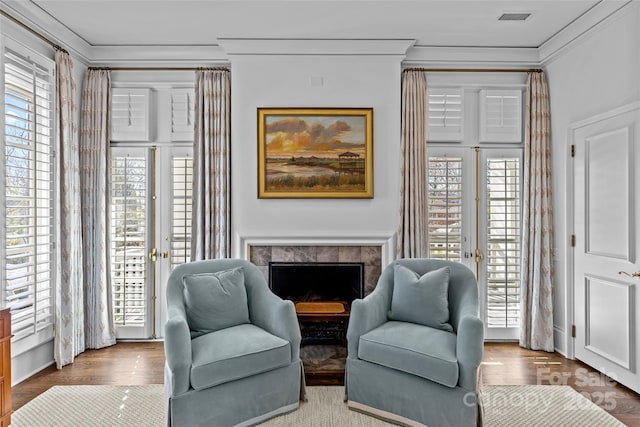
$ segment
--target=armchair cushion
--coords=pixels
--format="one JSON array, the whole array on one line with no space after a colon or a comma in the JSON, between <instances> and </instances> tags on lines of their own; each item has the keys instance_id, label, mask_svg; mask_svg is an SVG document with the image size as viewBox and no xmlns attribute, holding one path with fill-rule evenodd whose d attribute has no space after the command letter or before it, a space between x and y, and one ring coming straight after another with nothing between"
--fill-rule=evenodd
<instances>
[{"instance_id":1,"label":"armchair cushion","mask_svg":"<svg viewBox=\"0 0 640 427\"><path fill-rule=\"evenodd\" d=\"M197 336L237 325L249 323L249 312L243 271L242 266L212 273L186 274L182 278L184 286L184 298L188 323L193 336Z\"/></svg>"},{"instance_id":2,"label":"armchair cushion","mask_svg":"<svg viewBox=\"0 0 640 427\"><path fill-rule=\"evenodd\" d=\"M388 315L389 319L399 321L415 323L451 332L453 328L449 323L449 309L448 294L450 270L448 266L427 272L423 276L400 264L395 264L394 269L393 290L391 302L391 309Z\"/></svg>"},{"instance_id":3,"label":"armchair cushion","mask_svg":"<svg viewBox=\"0 0 640 427\"><path fill-rule=\"evenodd\" d=\"M192 364L190 376L191 385L196 390L201 390L231 381L247 377L288 365L292 363L290 346L289 342L275 336L252 324L243 324L202 335L192 340Z\"/></svg>"},{"instance_id":4,"label":"armchair cushion","mask_svg":"<svg viewBox=\"0 0 640 427\"><path fill-rule=\"evenodd\" d=\"M449 387L455 387L458 382L459 372L456 354L456 335L442 330L412 323L389 321L360 337L358 353L358 358L373 363L421 377Z\"/></svg>"}]
</instances>

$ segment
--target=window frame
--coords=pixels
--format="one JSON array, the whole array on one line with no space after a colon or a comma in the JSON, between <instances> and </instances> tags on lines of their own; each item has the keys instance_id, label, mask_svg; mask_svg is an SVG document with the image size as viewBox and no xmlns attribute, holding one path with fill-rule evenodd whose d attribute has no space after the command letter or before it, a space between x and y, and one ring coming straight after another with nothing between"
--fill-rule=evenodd
<instances>
[{"instance_id":1,"label":"window frame","mask_svg":"<svg viewBox=\"0 0 640 427\"><path fill-rule=\"evenodd\" d=\"M14 336L12 340L12 353L14 357L32 349L52 339L54 335L55 319L55 299L57 271L57 248L55 243L58 232L57 216L59 208L58 199L58 171L56 159L57 143L57 124L55 78L55 61L10 37L4 34L0 38L0 64L2 72L0 72L0 85L3 91L1 103L3 113L0 117L0 125L6 133L6 97L7 88L5 68L7 63L5 57L8 50L23 60L29 61L40 69L49 86L49 104L47 109L49 124L48 147L49 161L45 162L50 169L45 172L51 180L50 186L45 190L49 192L47 205L50 212L47 235L50 240L49 251L33 253L35 258L42 254L48 256L49 260L45 262L48 271L47 286L42 286L43 281L37 280L38 271L33 273L34 299L39 293L48 292L49 301L47 321L38 326L38 311L34 310L31 332ZM0 191L0 214L6 219L7 214L6 205L6 164L7 160L6 145L6 136L0 140L0 176L2 180L2 191ZM7 266L6 260L7 252L6 240L7 232L5 220L5 227L0 227L0 239L3 243L0 247L0 273L2 277L2 291L0 295L0 302L6 306ZM34 236L39 234L37 227L38 213L36 204L33 208ZM33 144L38 144L38 133L34 132L29 139ZM33 104L37 105L37 96L35 91L24 93L33 97ZM37 109L34 109L32 122L38 121ZM33 163L34 167L29 167L30 171L38 172L37 164ZM36 185L38 178L34 177L34 191L40 191ZM12 315L12 330L16 319ZM38 153L37 147L33 147L32 152ZM37 246L37 237L33 245ZM32 162L40 162L36 158ZM18 88L17 92L25 90Z\"/></svg>"}]
</instances>

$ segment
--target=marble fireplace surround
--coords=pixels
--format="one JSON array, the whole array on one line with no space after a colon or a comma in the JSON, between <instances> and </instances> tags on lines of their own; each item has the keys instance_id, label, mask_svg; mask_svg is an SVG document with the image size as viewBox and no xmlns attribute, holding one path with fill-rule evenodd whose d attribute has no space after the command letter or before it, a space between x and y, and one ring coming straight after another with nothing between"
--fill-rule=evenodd
<instances>
[{"instance_id":1,"label":"marble fireplace surround","mask_svg":"<svg viewBox=\"0 0 640 427\"><path fill-rule=\"evenodd\" d=\"M279 262L364 262L364 294L367 295L374 289L383 268L393 260L394 238L386 236L349 237L336 237L263 237L241 238L236 248L240 248L239 258L247 259L257 266L263 273L268 283L268 265L270 261Z\"/></svg>"}]
</instances>

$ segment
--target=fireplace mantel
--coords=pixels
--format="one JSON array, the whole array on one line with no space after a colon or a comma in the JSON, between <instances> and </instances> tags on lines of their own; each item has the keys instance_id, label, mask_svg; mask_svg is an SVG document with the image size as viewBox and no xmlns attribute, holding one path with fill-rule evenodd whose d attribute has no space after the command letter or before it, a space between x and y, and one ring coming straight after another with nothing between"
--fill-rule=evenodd
<instances>
[{"instance_id":1,"label":"fireplace mantel","mask_svg":"<svg viewBox=\"0 0 640 427\"><path fill-rule=\"evenodd\" d=\"M235 238L234 253L234 257L249 260L251 246L381 246L381 267L384 267L392 262L395 258L395 233L389 234L367 234L331 236L326 234L320 235L293 236L273 235L244 235L236 234Z\"/></svg>"}]
</instances>

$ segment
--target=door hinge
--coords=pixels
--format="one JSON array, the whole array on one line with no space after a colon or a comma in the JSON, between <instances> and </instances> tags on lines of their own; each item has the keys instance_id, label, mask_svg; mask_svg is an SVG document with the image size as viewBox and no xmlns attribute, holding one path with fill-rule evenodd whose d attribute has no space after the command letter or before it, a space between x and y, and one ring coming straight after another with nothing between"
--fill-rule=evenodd
<instances>
[{"instance_id":1,"label":"door hinge","mask_svg":"<svg viewBox=\"0 0 640 427\"><path fill-rule=\"evenodd\" d=\"M571 147L571 157L575 157L575 144L572 144Z\"/></svg>"},{"instance_id":2,"label":"door hinge","mask_svg":"<svg viewBox=\"0 0 640 427\"><path fill-rule=\"evenodd\" d=\"M571 335L574 339L576 336L576 326L574 323L571 327Z\"/></svg>"},{"instance_id":3,"label":"door hinge","mask_svg":"<svg viewBox=\"0 0 640 427\"><path fill-rule=\"evenodd\" d=\"M574 247L576 246L576 238L575 234L572 234L571 237L571 246Z\"/></svg>"}]
</instances>

